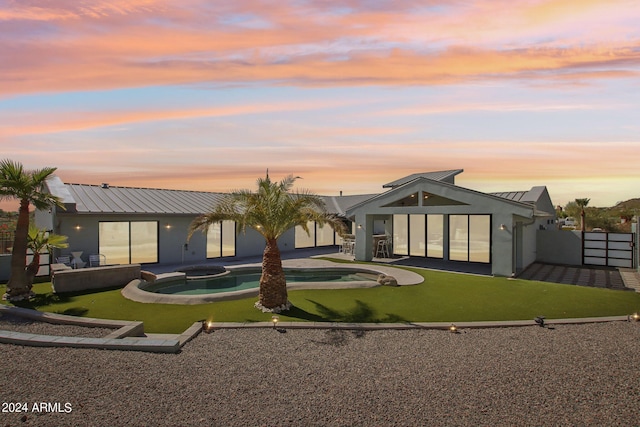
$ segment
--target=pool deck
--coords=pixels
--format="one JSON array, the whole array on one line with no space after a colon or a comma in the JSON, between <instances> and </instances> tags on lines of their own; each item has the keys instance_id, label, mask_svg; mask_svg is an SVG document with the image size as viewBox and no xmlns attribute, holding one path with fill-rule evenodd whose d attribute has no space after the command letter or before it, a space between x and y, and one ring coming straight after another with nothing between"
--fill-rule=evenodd
<instances>
[{"instance_id":1,"label":"pool deck","mask_svg":"<svg viewBox=\"0 0 640 427\"><path fill-rule=\"evenodd\" d=\"M150 292L140 289L140 285L145 283L140 280L134 280L122 289L122 295L136 302L190 305L201 304L217 301L233 300L258 295L258 288L218 293L195 295L169 295ZM415 285L423 282L424 278L416 273L403 269L391 267L386 265L377 265L354 263L337 263L325 260L309 258L302 258L298 259L283 259L283 267L290 269L329 269L334 268L360 270L365 270L394 277L399 286ZM354 281L352 282L316 282L300 283L292 282L287 284L288 290L305 289L337 289L374 287L381 285L373 281ZM156 282L175 280L184 277L184 273L160 273ZM250 267L260 267L262 263L246 263L227 267L232 270Z\"/></svg>"}]
</instances>

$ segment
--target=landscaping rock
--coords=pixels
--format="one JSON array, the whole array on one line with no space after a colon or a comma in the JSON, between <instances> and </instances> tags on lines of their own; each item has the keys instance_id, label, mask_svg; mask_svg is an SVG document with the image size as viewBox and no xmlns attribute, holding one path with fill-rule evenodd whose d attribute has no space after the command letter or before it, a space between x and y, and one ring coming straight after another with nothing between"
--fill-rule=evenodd
<instances>
[{"instance_id":1,"label":"landscaping rock","mask_svg":"<svg viewBox=\"0 0 640 427\"><path fill-rule=\"evenodd\" d=\"M377 281L380 285L387 286L399 286L397 281L393 276L389 276L384 274L380 274L377 279Z\"/></svg>"}]
</instances>

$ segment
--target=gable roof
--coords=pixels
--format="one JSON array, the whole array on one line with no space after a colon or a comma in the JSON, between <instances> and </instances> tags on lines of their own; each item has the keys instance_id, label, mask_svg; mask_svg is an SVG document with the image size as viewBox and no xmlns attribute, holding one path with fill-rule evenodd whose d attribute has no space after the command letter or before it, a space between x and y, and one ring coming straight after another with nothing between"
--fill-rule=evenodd
<instances>
[{"instance_id":1,"label":"gable roof","mask_svg":"<svg viewBox=\"0 0 640 427\"><path fill-rule=\"evenodd\" d=\"M406 182L385 192L363 201L349 208L347 212L348 217L354 215L355 211L368 204L387 197L392 194L406 192L405 188L414 188L423 184L436 184L445 188L461 192L465 194L474 195L489 198L504 203L512 205L516 209L525 208L534 214L536 213L535 204L533 203L501 197L495 194L483 193L478 191L455 185L455 184L443 181L436 181L426 177L421 176ZM545 187L540 188L545 189Z\"/></svg>"},{"instance_id":2,"label":"gable roof","mask_svg":"<svg viewBox=\"0 0 640 427\"><path fill-rule=\"evenodd\" d=\"M437 181L446 182L454 184L454 177L459 174L463 172L463 169L456 169L452 170L429 172L415 173L391 182L383 185L383 188L395 188L402 185L420 178L425 178Z\"/></svg>"}]
</instances>

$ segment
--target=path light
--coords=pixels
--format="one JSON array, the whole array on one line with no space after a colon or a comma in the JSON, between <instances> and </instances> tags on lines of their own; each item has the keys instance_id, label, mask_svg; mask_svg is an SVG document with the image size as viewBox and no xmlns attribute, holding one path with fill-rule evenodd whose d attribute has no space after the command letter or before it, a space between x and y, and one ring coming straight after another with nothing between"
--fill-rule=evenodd
<instances>
[{"instance_id":1,"label":"path light","mask_svg":"<svg viewBox=\"0 0 640 427\"><path fill-rule=\"evenodd\" d=\"M450 325L449 330L450 332L455 334L458 333L458 329L456 325L455 324L451 324L451 327Z\"/></svg>"},{"instance_id":2,"label":"path light","mask_svg":"<svg viewBox=\"0 0 640 427\"><path fill-rule=\"evenodd\" d=\"M537 323L540 327L544 327L545 325L545 316L539 316L534 319L535 323Z\"/></svg>"},{"instance_id":3,"label":"path light","mask_svg":"<svg viewBox=\"0 0 640 427\"><path fill-rule=\"evenodd\" d=\"M214 328L213 327L213 322L210 320L203 320L202 323L202 329L205 333L209 333L213 332Z\"/></svg>"},{"instance_id":4,"label":"path light","mask_svg":"<svg viewBox=\"0 0 640 427\"><path fill-rule=\"evenodd\" d=\"M273 324L273 328L276 329L279 321L279 316L275 315L273 315L271 319L271 320Z\"/></svg>"},{"instance_id":5,"label":"path light","mask_svg":"<svg viewBox=\"0 0 640 427\"><path fill-rule=\"evenodd\" d=\"M640 314L637 312L636 312L629 316L628 317L629 319L635 321L640 321Z\"/></svg>"}]
</instances>

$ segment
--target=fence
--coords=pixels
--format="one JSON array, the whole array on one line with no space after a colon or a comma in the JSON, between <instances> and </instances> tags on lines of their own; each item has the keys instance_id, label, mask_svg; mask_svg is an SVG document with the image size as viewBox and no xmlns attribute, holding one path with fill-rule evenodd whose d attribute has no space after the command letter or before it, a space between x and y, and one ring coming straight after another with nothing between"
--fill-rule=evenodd
<instances>
[{"instance_id":1,"label":"fence","mask_svg":"<svg viewBox=\"0 0 640 427\"><path fill-rule=\"evenodd\" d=\"M0 254L10 254L13 245L14 237L14 232L10 231L0 230Z\"/></svg>"}]
</instances>

